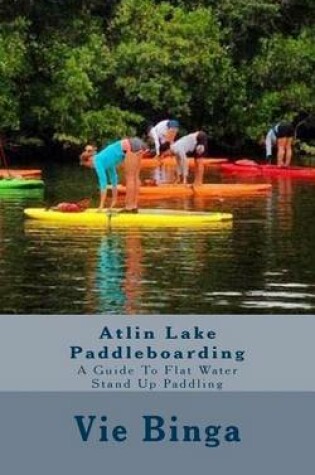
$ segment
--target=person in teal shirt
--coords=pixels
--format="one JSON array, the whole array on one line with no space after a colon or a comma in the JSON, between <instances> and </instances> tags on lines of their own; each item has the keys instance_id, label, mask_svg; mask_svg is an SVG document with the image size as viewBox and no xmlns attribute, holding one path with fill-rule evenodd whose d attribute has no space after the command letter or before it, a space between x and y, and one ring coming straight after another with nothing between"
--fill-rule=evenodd
<instances>
[{"instance_id":1,"label":"person in teal shirt","mask_svg":"<svg viewBox=\"0 0 315 475\"><path fill-rule=\"evenodd\" d=\"M106 201L108 184L112 184L112 198L110 208L115 207L117 200L117 193L118 180L117 167L123 162L125 166L126 184L126 203L124 212L131 212L136 213L138 210L138 200L140 181L139 177L140 171L140 161L143 153L147 148L145 143L137 137L120 140L110 144L99 152L96 152L96 148L92 145L87 145L80 157L80 163L84 166L94 168L98 178L100 191L99 211L104 209Z\"/></svg>"}]
</instances>

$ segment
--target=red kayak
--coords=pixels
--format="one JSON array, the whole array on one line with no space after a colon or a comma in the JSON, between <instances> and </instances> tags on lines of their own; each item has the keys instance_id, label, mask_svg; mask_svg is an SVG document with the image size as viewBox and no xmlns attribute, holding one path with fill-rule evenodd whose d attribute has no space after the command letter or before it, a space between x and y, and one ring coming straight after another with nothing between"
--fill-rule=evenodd
<instances>
[{"instance_id":1,"label":"red kayak","mask_svg":"<svg viewBox=\"0 0 315 475\"><path fill-rule=\"evenodd\" d=\"M0 178L36 178L41 176L42 171L39 169L0 169Z\"/></svg>"},{"instance_id":2,"label":"red kayak","mask_svg":"<svg viewBox=\"0 0 315 475\"><path fill-rule=\"evenodd\" d=\"M253 175L259 176L260 175L272 177L288 177L306 179L315 179L315 168L299 167L279 167L275 165L262 165L254 163L246 160L233 163L222 163L219 169L226 173L232 174Z\"/></svg>"},{"instance_id":3,"label":"red kayak","mask_svg":"<svg viewBox=\"0 0 315 475\"><path fill-rule=\"evenodd\" d=\"M174 166L176 165L176 158L172 156L168 156L163 158L159 161L158 159L153 157L151 158L141 158L141 168L155 168L161 165ZM224 158L202 158L204 167L214 167L218 166L223 163L227 162L228 160ZM189 158L188 163L189 167L194 167L195 163L193 158Z\"/></svg>"}]
</instances>

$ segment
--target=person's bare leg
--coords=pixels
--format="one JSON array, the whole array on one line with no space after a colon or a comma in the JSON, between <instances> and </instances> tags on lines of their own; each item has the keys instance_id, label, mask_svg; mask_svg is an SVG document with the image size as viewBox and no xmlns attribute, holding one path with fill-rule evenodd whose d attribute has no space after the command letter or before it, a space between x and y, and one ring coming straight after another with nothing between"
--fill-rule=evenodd
<instances>
[{"instance_id":1,"label":"person's bare leg","mask_svg":"<svg viewBox=\"0 0 315 475\"><path fill-rule=\"evenodd\" d=\"M285 147L286 138L279 138L277 141L277 166L281 167L282 166L284 165Z\"/></svg>"},{"instance_id":2,"label":"person's bare leg","mask_svg":"<svg viewBox=\"0 0 315 475\"><path fill-rule=\"evenodd\" d=\"M140 172L140 156L133 152L129 152L126 154L125 163L126 189L125 206L126 210L131 210L137 208L138 204L138 198L140 186L139 174Z\"/></svg>"},{"instance_id":3,"label":"person's bare leg","mask_svg":"<svg viewBox=\"0 0 315 475\"><path fill-rule=\"evenodd\" d=\"M284 162L285 166L289 167L291 163L292 157L292 146L293 140L290 136L290 138L287 138L286 142L285 151L285 158Z\"/></svg>"},{"instance_id":4,"label":"person's bare leg","mask_svg":"<svg viewBox=\"0 0 315 475\"><path fill-rule=\"evenodd\" d=\"M125 203L125 207L128 211L132 209L133 201L134 193L135 195L133 173L132 152L129 152L126 154L124 166L125 164L125 170L126 190Z\"/></svg>"},{"instance_id":5,"label":"person's bare leg","mask_svg":"<svg viewBox=\"0 0 315 475\"><path fill-rule=\"evenodd\" d=\"M134 177L135 184L134 188L133 205L133 209L137 209L138 207L139 195L141 182L140 179L141 159L139 155L140 154L134 154L137 156L135 157L134 172L135 172Z\"/></svg>"}]
</instances>

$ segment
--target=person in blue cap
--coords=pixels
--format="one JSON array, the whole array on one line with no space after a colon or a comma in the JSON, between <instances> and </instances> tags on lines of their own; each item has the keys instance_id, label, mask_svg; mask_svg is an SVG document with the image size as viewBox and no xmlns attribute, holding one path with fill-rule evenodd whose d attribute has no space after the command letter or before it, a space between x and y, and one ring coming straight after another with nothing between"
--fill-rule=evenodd
<instances>
[{"instance_id":1,"label":"person in blue cap","mask_svg":"<svg viewBox=\"0 0 315 475\"><path fill-rule=\"evenodd\" d=\"M170 146L174 141L178 133L179 127L179 122L176 120L172 120L169 119L158 122L155 126L148 126L148 137L150 142L153 142L155 150L155 154L159 157L164 153L170 149Z\"/></svg>"}]
</instances>

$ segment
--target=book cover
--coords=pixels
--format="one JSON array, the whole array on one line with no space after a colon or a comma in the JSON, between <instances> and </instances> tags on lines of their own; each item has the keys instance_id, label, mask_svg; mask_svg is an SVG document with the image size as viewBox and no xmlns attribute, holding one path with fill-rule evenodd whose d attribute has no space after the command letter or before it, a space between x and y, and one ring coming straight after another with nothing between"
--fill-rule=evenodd
<instances>
[{"instance_id":1,"label":"book cover","mask_svg":"<svg viewBox=\"0 0 315 475\"><path fill-rule=\"evenodd\" d=\"M33 474L144 473L203 473L256 475L310 473L313 465L314 417L313 337L315 328L314 255L315 215L313 152L314 129L313 86L313 2L244 2L121 0L87 2L58 1L14 2L0 5L0 161L0 472L6 475ZM146 136L151 124L168 119L179 119L179 135L207 133L208 156L185 161L188 184L175 184L181 177L174 158L160 162L150 156L141 161L139 213L119 214L117 210L125 207L125 188L121 185L114 213L60 210L59 220L42 219L61 203L88 203L97 208L100 196L94 171L79 167L79 156L88 140L100 148L125 136ZM294 123L293 159L283 141L271 143L283 120ZM273 164L266 164L264 137L268 134L271 153ZM124 168L117 175L125 185Z\"/></svg>"}]
</instances>

